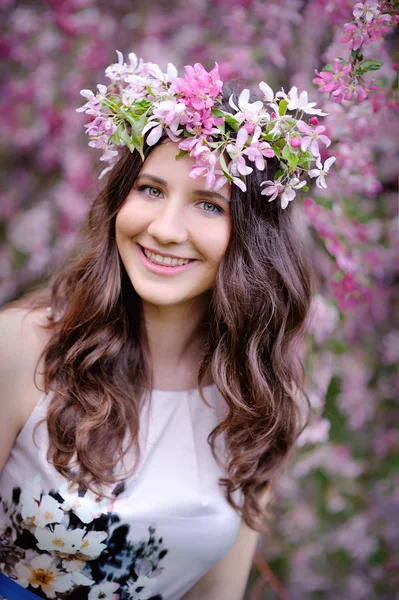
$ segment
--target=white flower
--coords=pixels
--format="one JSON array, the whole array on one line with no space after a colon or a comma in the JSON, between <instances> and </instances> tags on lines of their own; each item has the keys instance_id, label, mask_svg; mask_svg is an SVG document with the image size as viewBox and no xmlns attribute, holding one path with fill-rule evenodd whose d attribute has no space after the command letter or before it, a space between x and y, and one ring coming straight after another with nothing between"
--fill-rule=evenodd
<instances>
[{"instance_id":1,"label":"white flower","mask_svg":"<svg viewBox=\"0 0 399 600\"><path fill-rule=\"evenodd\" d=\"M163 83L166 84L170 82L178 76L178 72L176 68L172 63L168 63L167 72L163 73L159 66L154 63L149 63L147 64L149 74Z\"/></svg>"},{"instance_id":2,"label":"white flower","mask_svg":"<svg viewBox=\"0 0 399 600\"><path fill-rule=\"evenodd\" d=\"M157 578L150 578L141 574L136 581L130 580L127 581L126 585L130 600L147 600L154 595L153 588L157 581ZM141 591L136 591L139 589Z\"/></svg>"},{"instance_id":3,"label":"white flower","mask_svg":"<svg viewBox=\"0 0 399 600\"><path fill-rule=\"evenodd\" d=\"M93 579L84 574L83 570L89 568L86 565L86 561L77 559L72 556L62 556L62 568L66 571L71 574L73 582L77 585L93 585L94 583Z\"/></svg>"},{"instance_id":4,"label":"white flower","mask_svg":"<svg viewBox=\"0 0 399 600\"><path fill-rule=\"evenodd\" d=\"M274 103L270 103L270 107L274 110L273 111L271 119L275 122L274 126L269 133L273 136L277 134L284 135L285 124L290 121L292 122L292 116L286 115L281 116L279 112L279 105L273 102Z\"/></svg>"},{"instance_id":5,"label":"white flower","mask_svg":"<svg viewBox=\"0 0 399 600\"><path fill-rule=\"evenodd\" d=\"M142 134L144 135L151 129L152 129L151 133L147 136L146 142L148 146L152 146L156 144L162 136L163 128L161 124L151 121L143 128Z\"/></svg>"},{"instance_id":6,"label":"white flower","mask_svg":"<svg viewBox=\"0 0 399 600\"><path fill-rule=\"evenodd\" d=\"M306 91L301 92L298 98L298 91L296 86L293 86L290 91L286 95L283 90L275 95L278 97L282 97L288 102L287 107L289 111L298 110L310 114L324 116L328 113L323 113L320 109L316 109L312 108L316 105L316 102L308 103L308 95Z\"/></svg>"},{"instance_id":7,"label":"white flower","mask_svg":"<svg viewBox=\"0 0 399 600\"><path fill-rule=\"evenodd\" d=\"M50 555L43 554L35 557L29 564L18 563L15 567L18 584L25 588L30 585L34 588L41 588L47 598L54 598L57 592L68 592L73 586L72 576L57 569L56 564Z\"/></svg>"},{"instance_id":8,"label":"white flower","mask_svg":"<svg viewBox=\"0 0 399 600\"><path fill-rule=\"evenodd\" d=\"M134 53L129 53L128 56L131 70L135 72L140 72L143 65L143 61L142 58L138 59L136 54Z\"/></svg>"},{"instance_id":9,"label":"white flower","mask_svg":"<svg viewBox=\"0 0 399 600\"><path fill-rule=\"evenodd\" d=\"M252 124L255 128L263 119L269 120L270 118L265 109L261 101L257 101L253 103L249 103L250 93L248 89L244 89L240 94L238 101L238 108L233 100L233 95L230 96L229 100L229 104L233 109L237 111L235 117L240 125L245 120Z\"/></svg>"},{"instance_id":10,"label":"white flower","mask_svg":"<svg viewBox=\"0 0 399 600\"><path fill-rule=\"evenodd\" d=\"M284 210L288 205L296 196L295 190L300 189L306 185L306 181L301 181L297 178L292 178L287 185L284 186L279 182L269 180L261 183L261 186L265 185L269 186L263 190L262 190L261 194L270 196L269 201L270 202L276 198L281 193L281 206Z\"/></svg>"},{"instance_id":11,"label":"white flower","mask_svg":"<svg viewBox=\"0 0 399 600\"><path fill-rule=\"evenodd\" d=\"M85 537L82 539L82 543L79 552L82 555L86 556L90 559L96 558L99 556L106 546L106 545L101 542L107 537L107 533L103 531L92 531L87 533Z\"/></svg>"},{"instance_id":12,"label":"white flower","mask_svg":"<svg viewBox=\"0 0 399 600\"><path fill-rule=\"evenodd\" d=\"M37 528L35 532L35 536L38 541L37 545L39 549L54 552L69 554L75 554L80 550L82 543L82 539L85 532L83 529L74 529L68 530L62 525L55 525L54 530Z\"/></svg>"},{"instance_id":13,"label":"white flower","mask_svg":"<svg viewBox=\"0 0 399 600\"><path fill-rule=\"evenodd\" d=\"M38 505L38 501L27 493L25 493L22 500L21 516L26 522L39 527L44 527L49 524L54 523L60 523L64 516L58 501L57 501L49 495L44 495Z\"/></svg>"},{"instance_id":14,"label":"white flower","mask_svg":"<svg viewBox=\"0 0 399 600\"><path fill-rule=\"evenodd\" d=\"M285 185L284 191L281 197L281 205L284 210L287 207L289 202L290 202L296 197L296 193L294 190L300 189L306 185L306 181L301 181L297 178L292 178L286 186Z\"/></svg>"},{"instance_id":15,"label":"white flower","mask_svg":"<svg viewBox=\"0 0 399 600\"><path fill-rule=\"evenodd\" d=\"M114 593L120 588L119 584L112 582L106 582L101 584L93 586L88 596L88 600L119 600L119 594Z\"/></svg>"},{"instance_id":16,"label":"white flower","mask_svg":"<svg viewBox=\"0 0 399 600\"><path fill-rule=\"evenodd\" d=\"M77 571L72 571L71 573L72 579L75 584L79 586L90 586L94 584L94 580L91 579L82 573Z\"/></svg>"},{"instance_id":17,"label":"white flower","mask_svg":"<svg viewBox=\"0 0 399 600\"><path fill-rule=\"evenodd\" d=\"M316 182L317 187L321 188L328 188L325 180L325 175L328 174L329 170L331 166L335 161L337 157L329 157L325 162L323 167L319 156L316 162L317 168L310 170L308 174L312 178L317 177Z\"/></svg>"},{"instance_id":18,"label":"white flower","mask_svg":"<svg viewBox=\"0 0 399 600\"><path fill-rule=\"evenodd\" d=\"M85 575L82 571L86 566L86 562L81 560L73 559L67 559L63 558L62 562L62 566L65 570L71 574L73 582L77 585L83 585L87 586L95 584L93 580Z\"/></svg>"},{"instance_id":19,"label":"white flower","mask_svg":"<svg viewBox=\"0 0 399 600\"><path fill-rule=\"evenodd\" d=\"M29 526L29 528L36 525L36 519L42 490L40 476L39 474L32 482L29 482L27 486L22 490L21 497L21 515L24 521L23 526L25 527Z\"/></svg>"},{"instance_id":20,"label":"white flower","mask_svg":"<svg viewBox=\"0 0 399 600\"><path fill-rule=\"evenodd\" d=\"M108 162L112 162L112 164L118 155L118 151L110 148L106 148L103 154L100 158L101 161Z\"/></svg>"},{"instance_id":21,"label":"white flower","mask_svg":"<svg viewBox=\"0 0 399 600\"><path fill-rule=\"evenodd\" d=\"M109 78L114 81L118 81L123 80L127 72L128 67L124 61L123 54L117 50L118 62L113 64L106 68L105 72L105 76ZM132 52L128 57L133 57L135 56ZM135 70L134 65L131 70Z\"/></svg>"},{"instance_id":22,"label":"white flower","mask_svg":"<svg viewBox=\"0 0 399 600\"><path fill-rule=\"evenodd\" d=\"M161 137L163 132L163 129L166 125L166 132L173 141L181 141L177 136L182 132L182 129L178 129L182 115L186 109L185 105L175 99L171 99L160 102L154 104L154 109L153 114L148 120L148 122L142 130L142 134L145 135L151 128L152 130L146 140L148 145L151 146L157 143Z\"/></svg>"},{"instance_id":23,"label":"white flower","mask_svg":"<svg viewBox=\"0 0 399 600\"><path fill-rule=\"evenodd\" d=\"M79 496L76 487L71 486L69 483L64 483L58 491L61 496L64 500L64 502L61 506L62 510L66 512L71 510L82 522L86 524L92 522L93 518L98 518L101 514L109 512L111 510L112 502L107 498L100 499L96 494L88 490L83 496Z\"/></svg>"},{"instance_id":24,"label":"white flower","mask_svg":"<svg viewBox=\"0 0 399 600\"><path fill-rule=\"evenodd\" d=\"M380 10L379 6L377 2L371 1L373 2L364 2L366 3L359 2L354 5L353 14L355 18L359 18L364 17L367 23L369 23L376 16L380 14Z\"/></svg>"},{"instance_id":25,"label":"white flower","mask_svg":"<svg viewBox=\"0 0 399 600\"><path fill-rule=\"evenodd\" d=\"M264 181L259 185L262 186L264 185L268 186L268 187L261 191L261 195L265 195L270 196L269 201L269 202L274 200L277 196L283 189L283 186L278 182L277 182L270 180L266 180L268 181Z\"/></svg>"},{"instance_id":26,"label":"white flower","mask_svg":"<svg viewBox=\"0 0 399 600\"><path fill-rule=\"evenodd\" d=\"M259 87L262 92L263 92L264 96L264 100L268 102L272 102L274 98L274 93L271 87L266 83L262 81L262 82L259 83Z\"/></svg>"}]
</instances>

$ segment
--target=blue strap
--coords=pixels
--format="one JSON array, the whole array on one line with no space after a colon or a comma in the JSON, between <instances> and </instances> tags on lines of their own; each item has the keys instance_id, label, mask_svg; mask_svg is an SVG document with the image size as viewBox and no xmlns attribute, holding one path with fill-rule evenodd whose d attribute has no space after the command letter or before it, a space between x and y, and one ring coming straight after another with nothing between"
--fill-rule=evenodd
<instances>
[{"instance_id":1,"label":"blue strap","mask_svg":"<svg viewBox=\"0 0 399 600\"><path fill-rule=\"evenodd\" d=\"M0 573L0 599L2 595L6 600L42 600L40 597L21 586L2 573Z\"/></svg>"}]
</instances>

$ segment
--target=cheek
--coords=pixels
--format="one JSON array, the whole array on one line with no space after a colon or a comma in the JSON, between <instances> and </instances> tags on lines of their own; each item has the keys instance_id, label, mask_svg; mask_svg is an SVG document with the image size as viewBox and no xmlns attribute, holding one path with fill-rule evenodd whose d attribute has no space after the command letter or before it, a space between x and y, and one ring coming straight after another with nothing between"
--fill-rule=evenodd
<instances>
[{"instance_id":1,"label":"cheek","mask_svg":"<svg viewBox=\"0 0 399 600\"><path fill-rule=\"evenodd\" d=\"M133 209L132 205L127 203L122 206L117 215L115 223L116 233L116 237L126 236L130 237L133 235L140 229L141 225L142 217L140 220L140 212Z\"/></svg>"},{"instance_id":2,"label":"cheek","mask_svg":"<svg viewBox=\"0 0 399 600\"><path fill-rule=\"evenodd\" d=\"M206 235L202 237L201 244L202 248L202 252L209 262L214 264L215 268L219 265L228 247L230 236L230 226L227 224L222 227L218 227L214 229L208 230Z\"/></svg>"}]
</instances>

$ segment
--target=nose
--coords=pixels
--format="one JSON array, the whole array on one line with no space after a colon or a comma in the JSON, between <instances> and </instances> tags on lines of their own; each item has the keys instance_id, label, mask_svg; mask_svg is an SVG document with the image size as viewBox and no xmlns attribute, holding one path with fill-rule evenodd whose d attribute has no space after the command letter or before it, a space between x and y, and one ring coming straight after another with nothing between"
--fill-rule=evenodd
<instances>
[{"instance_id":1,"label":"nose","mask_svg":"<svg viewBox=\"0 0 399 600\"><path fill-rule=\"evenodd\" d=\"M183 203L175 201L170 200L164 203L159 209L153 217L147 230L149 234L163 244L168 244L172 243L179 244L184 243L188 237L188 233L187 226L184 214Z\"/></svg>"}]
</instances>

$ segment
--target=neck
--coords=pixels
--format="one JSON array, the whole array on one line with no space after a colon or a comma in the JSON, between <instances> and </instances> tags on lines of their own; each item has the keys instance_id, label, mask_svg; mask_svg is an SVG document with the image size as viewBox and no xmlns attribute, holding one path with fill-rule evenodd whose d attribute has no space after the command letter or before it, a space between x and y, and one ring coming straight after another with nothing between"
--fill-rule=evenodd
<instances>
[{"instance_id":1,"label":"neck","mask_svg":"<svg viewBox=\"0 0 399 600\"><path fill-rule=\"evenodd\" d=\"M188 305L158 306L143 302L143 314L153 376L153 385L155 389L186 389L196 387L198 371L202 358L202 353L204 338L204 329L203 324L209 300L200 296ZM205 386L210 383L209 377L204 382Z\"/></svg>"}]
</instances>

